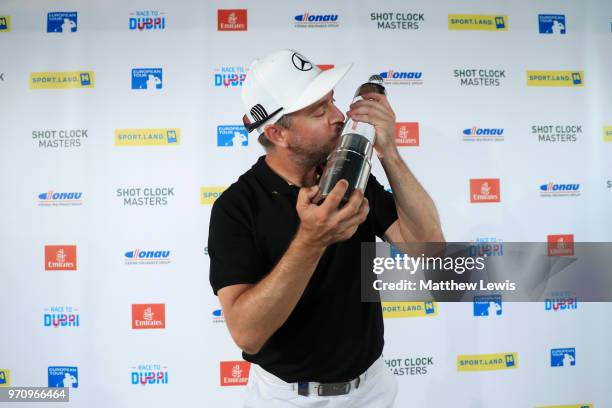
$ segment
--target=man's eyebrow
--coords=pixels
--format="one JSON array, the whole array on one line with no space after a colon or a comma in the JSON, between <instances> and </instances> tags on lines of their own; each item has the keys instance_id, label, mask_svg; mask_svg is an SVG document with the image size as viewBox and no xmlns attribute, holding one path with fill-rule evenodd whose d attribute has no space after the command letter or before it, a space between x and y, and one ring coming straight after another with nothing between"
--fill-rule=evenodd
<instances>
[{"instance_id":1,"label":"man's eyebrow","mask_svg":"<svg viewBox=\"0 0 612 408\"><path fill-rule=\"evenodd\" d=\"M308 110L310 111L308 112L312 112L316 110L323 105L327 103L328 103L329 99L326 98L326 99L321 100L312 105L311 106ZM333 101L333 90L331 94L331 98Z\"/></svg>"}]
</instances>

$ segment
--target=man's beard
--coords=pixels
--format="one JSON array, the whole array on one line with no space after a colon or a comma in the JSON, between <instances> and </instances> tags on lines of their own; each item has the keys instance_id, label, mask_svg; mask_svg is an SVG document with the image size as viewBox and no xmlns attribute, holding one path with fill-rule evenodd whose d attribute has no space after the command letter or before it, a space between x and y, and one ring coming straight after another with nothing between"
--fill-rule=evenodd
<instances>
[{"instance_id":1,"label":"man's beard","mask_svg":"<svg viewBox=\"0 0 612 408\"><path fill-rule=\"evenodd\" d=\"M336 136L323 146L318 146L311 144L307 137L298 137L288 143L288 150L291 152L293 160L302 168L308 170L314 167L323 166L326 162L329 155L331 154L335 147L342 130L342 126L338 126L336 132Z\"/></svg>"}]
</instances>

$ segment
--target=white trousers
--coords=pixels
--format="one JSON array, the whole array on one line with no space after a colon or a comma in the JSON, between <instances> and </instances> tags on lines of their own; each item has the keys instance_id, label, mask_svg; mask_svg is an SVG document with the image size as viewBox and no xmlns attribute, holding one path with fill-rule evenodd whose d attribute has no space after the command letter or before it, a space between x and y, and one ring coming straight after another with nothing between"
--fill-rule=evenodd
<instances>
[{"instance_id":1,"label":"white trousers","mask_svg":"<svg viewBox=\"0 0 612 408\"><path fill-rule=\"evenodd\" d=\"M348 394L336 396L320 396L316 395L302 396L297 393L297 386L286 382L264 370L256 364L251 365L247 389L247 397L244 408L283 408L287 407L328 408L393 408L398 389L397 380L388 368L381 357L366 370L366 378L357 389L351 389Z\"/></svg>"}]
</instances>

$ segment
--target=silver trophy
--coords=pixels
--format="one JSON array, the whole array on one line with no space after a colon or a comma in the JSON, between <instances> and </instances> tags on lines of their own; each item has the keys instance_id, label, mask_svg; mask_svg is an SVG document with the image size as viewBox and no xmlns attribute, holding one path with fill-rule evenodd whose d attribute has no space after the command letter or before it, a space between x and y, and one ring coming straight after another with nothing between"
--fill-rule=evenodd
<instances>
[{"instance_id":1,"label":"silver trophy","mask_svg":"<svg viewBox=\"0 0 612 408\"><path fill-rule=\"evenodd\" d=\"M367 123L355 121L348 117L337 145L326 161L326 165L319 182L319 192L315 202L319 203L323 201L335 186L339 180L344 179L348 180L349 186L342 200L341 205L347 202L354 189L365 190L371 169L371 160L375 138L375 130L373 126ZM357 89L353 102L363 99L362 95L373 92L385 95L382 76L374 75Z\"/></svg>"}]
</instances>

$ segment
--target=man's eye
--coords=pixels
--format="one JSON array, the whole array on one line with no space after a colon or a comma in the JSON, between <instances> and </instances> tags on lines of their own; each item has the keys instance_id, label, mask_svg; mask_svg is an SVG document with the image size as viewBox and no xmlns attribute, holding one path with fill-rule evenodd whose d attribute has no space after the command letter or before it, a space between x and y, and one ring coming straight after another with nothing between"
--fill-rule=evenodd
<instances>
[{"instance_id":1,"label":"man's eye","mask_svg":"<svg viewBox=\"0 0 612 408\"><path fill-rule=\"evenodd\" d=\"M325 110L321 110L321 111L316 112L314 116L317 117L321 117L325 114Z\"/></svg>"}]
</instances>

